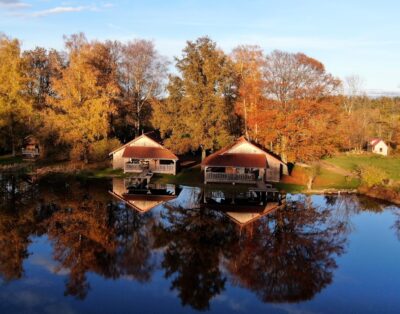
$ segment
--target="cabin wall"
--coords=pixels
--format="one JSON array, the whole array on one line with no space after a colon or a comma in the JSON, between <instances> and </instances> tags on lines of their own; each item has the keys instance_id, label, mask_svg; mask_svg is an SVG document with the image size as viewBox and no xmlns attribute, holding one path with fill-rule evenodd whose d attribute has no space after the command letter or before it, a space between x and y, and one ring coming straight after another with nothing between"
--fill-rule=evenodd
<instances>
[{"instance_id":1,"label":"cabin wall","mask_svg":"<svg viewBox=\"0 0 400 314\"><path fill-rule=\"evenodd\" d=\"M249 143L248 143L244 142L246 143L241 143L241 144L234 147L227 151L227 153L239 153L256 154L265 153L265 152Z\"/></svg>"},{"instance_id":2,"label":"cabin wall","mask_svg":"<svg viewBox=\"0 0 400 314\"><path fill-rule=\"evenodd\" d=\"M125 158L122 157L124 150L125 149L120 149L120 150L114 153L113 155L112 166L113 164L113 169L120 169L124 168Z\"/></svg>"},{"instance_id":3,"label":"cabin wall","mask_svg":"<svg viewBox=\"0 0 400 314\"><path fill-rule=\"evenodd\" d=\"M162 147L161 145L155 142L149 138L145 136L140 138L139 138L128 146L136 146L153 147Z\"/></svg>"}]
</instances>

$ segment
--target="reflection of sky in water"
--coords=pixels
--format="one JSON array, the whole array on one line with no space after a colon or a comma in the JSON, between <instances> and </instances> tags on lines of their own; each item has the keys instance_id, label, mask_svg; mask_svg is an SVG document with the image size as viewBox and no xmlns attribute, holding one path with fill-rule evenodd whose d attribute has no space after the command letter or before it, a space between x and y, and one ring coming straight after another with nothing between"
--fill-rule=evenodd
<instances>
[{"instance_id":1,"label":"reflection of sky in water","mask_svg":"<svg viewBox=\"0 0 400 314\"><path fill-rule=\"evenodd\" d=\"M222 242L228 239L218 238L220 234L234 236L232 243L239 241L248 249L251 244L256 244L262 228L274 226L269 215L253 223L239 233L234 223L217 214L203 213L197 208L201 190L186 187L177 198L146 213L135 216L109 195L106 186L100 188L108 202L112 202L120 212L118 224L128 217L141 230L142 238L138 237L135 241L149 240L150 250L148 257L152 266L149 278L140 280L127 272L113 278L113 268L117 263L128 262L119 267L129 267L130 259L120 260L110 257L105 265L99 264L112 274L105 276L91 268L85 274L89 289L84 299L80 300L71 295L63 296L71 270L61 265L54 255L54 237L50 241L46 232L39 236L30 235L31 243L28 248L29 256L23 262L23 278L0 283L0 313L185 313L198 312L189 304L182 306L182 292L172 287L174 281L188 279L180 276L187 264L170 264L166 269L166 254L170 254L171 261L178 256L200 253L181 246L194 244L204 249L204 256L198 255L199 262L214 263L214 256ZM341 225L339 237L344 237L344 251L340 256L332 255L337 267L332 268L332 279L308 300L299 303L277 302L263 302L259 294L263 287L251 289L243 283L253 275L238 277L232 273L230 259L234 260L240 251L226 251L217 260L224 284L223 289L210 297L208 311L215 313L381 313L391 313L400 311L400 242L396 235L395 222L400 216L400 209L354 196L348 196L327 198L323 196L289 196L289 200L302 202L304 212L309 207L329 210L329 214L318 226L306 225L300 230L305 233L323 231L333 225ZM147 254L146 249L140 246L134 246L129 256L137 262L136 255ZM328 244L311 237L304 240L313 239L315 246ZM102 259L101 244L93 256ZM191 234L192 230L204 230L204 234L197 234ZM261 239L263 243L271 240L272 234ZM213 219L219 219L212 228L201 223L214 224ZM203 271L194 265L192 272ZM164 225L166 229L161 231L157 229L159 225ZM116 251L127 249L121 244ZM95 191L88 190L89 194L97 195ZM299 212L298 222L304 217ZM308 260L303 260L303 266L307 266ZM192 287L189 281L183 286ZM128 235L137 231L129 229ZM242 237L249 237L247 243ZM167 276L168 267L172 270ZM222 230L216 232L220 225ZM250 235L255 237L253 243Z\"/></svg>"}]
</instances>

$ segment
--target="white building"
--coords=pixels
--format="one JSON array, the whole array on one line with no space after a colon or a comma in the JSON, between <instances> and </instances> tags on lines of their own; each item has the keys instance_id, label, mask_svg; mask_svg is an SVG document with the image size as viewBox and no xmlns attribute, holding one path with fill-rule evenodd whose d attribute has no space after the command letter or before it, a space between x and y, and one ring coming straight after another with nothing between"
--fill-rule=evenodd
<instances>
[{"instance_id":1,"label":"white building","mask_svg":"<svg viewBox=\"0 0 400 314\"><path fill-rule=\"evenodd\" d=\"M388 147L385 142L382 139L376 138L370 141L368 146L370 151L374 153L386 156L388 155Z\"/></svg>"}]
</instances>

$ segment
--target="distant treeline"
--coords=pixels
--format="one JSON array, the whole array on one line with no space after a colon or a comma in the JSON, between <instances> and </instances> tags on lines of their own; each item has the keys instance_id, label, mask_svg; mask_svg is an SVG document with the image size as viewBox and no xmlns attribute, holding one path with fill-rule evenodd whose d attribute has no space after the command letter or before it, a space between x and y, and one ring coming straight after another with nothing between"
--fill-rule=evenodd
<instances>
[{"instance_id":1,"label":"distant treeline","mask_svg":"<svg viewBox=\"0 0 400 314\"><path fill-rule=\"evenodd\" d=\"M110 150L144 131L157 130L167 146L179 154L191 151L202 151L203 155L208 151L220 148L242 134L279 155L286 161L310 161L344 150L362 149L368 139L375 137L382 138L394 147L400 143L400 98L369 98L362 93L361 80L356 76L346 78L343 82L326 71L322 63L302 53L290 53L276 50L266 55L259 46L239 46L228 54L217 47L216 43L206 36L187 43L180 56L173 61L177 71L169 73L169 61L157 51L153 42L139 39L123 43L116 41L90 41L81 33L65 37L65 51L49 50L40 47L22 52L19 40L0 36L0 152L18 153L25 136L32 134L40 140L44 149L44 158L67 158L87 161L104 159Z\"/></svg>"}]
</instances>

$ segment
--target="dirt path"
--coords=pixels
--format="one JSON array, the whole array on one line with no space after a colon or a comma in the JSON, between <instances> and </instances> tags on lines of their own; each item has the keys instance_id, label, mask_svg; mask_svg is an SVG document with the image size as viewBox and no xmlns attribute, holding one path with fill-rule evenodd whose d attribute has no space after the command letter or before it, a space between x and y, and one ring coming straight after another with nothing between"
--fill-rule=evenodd
<instances>
[{"instance_id":1,"label":"dirt path","mask_svg":"<svg viewBox=\"0 0 400 314\"><path fill-rule=\"evenodd\" d=\"M355 177L357 176L353 173L349 171L335 165L325 161L321 160L320 163L321 166L326 169L332 172L345 176L351 177Z\"/></svg>"}]
</instances>

